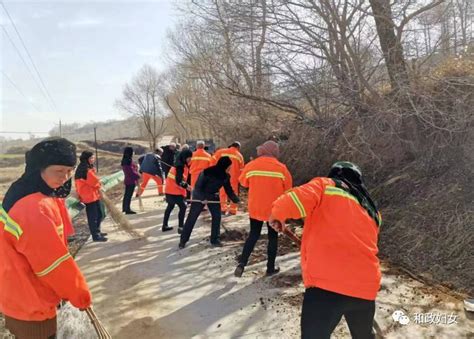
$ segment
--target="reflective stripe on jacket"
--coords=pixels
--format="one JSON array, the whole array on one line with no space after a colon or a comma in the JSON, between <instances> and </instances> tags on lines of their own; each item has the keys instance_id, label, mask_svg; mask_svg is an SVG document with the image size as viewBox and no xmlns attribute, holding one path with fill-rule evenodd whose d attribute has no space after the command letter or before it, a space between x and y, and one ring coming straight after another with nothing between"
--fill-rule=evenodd
<instances>
[{"instance_id":1,"label":"reflective stripe on jacket","mask_svg":"<svg viewBox=\"0 0 474 339\"><path fill-rule=\"evenodd\" d=\"M212 161L212 157L209 153L202 149L197 149L193 154L190 165L190 172L193 177L195 175L197 178L202 171L203 170L207 168L210 167Z\"/></svg>"},{"instance_id":2,"label":"reflective stripe on jacket","mask_svg":"<svg viewBox=\"0 0 474 339\"><path fill-rule=\"evenodd\" d=\"M249 188L248 199L248 207L250 218L263 221L268 221L270 216L273 202L281 195L287 191L292 187L292 177L286 166L273 157L261 156L247 164L244 168L240 176L239 181L242 186Z\"/></svg>"},{"instance_id":3,"label":"reflective stripe on jacket","mask_svg":"<svg viewBox=\"0 0 474 339\"><path fill-rule=\"evenodd\" d=\"M226 156L230 158L232 162L231 169L229 173L231 178L230 177L231 182L238 182L241 172L244 166L244 160L242 155L237 148L233 147L222 149L216 151L213 157L214 160L212 164L213 165L217 164L218 160L222 157Z\"/></svg>"},{"instance_id":4,"label":"reflective stripe on jacket","mask_svg":"<svg viewBox=\"0 0 474 339\"><path fill-rule=\"evenodd\" d=\"M61 208L62 201L58 198L47 197L41 193L33 193L17 201L7 214L4 209L0 209L0 312L16 319L28 321L41 321L53 318L56 314L56 308L61 300L69 300L74 306L82 309L89 307L91 300L91 296L85 280L77 265L69 252L64 240L64 225L68 222L65 210Z\"/></svg>"},{"instance_id":5,"label":"reflective stripe on jacket","mask_svg":"<svg viewBox=\"0 0 474 339\"><path fill-rule=\"evenodd\" d=\"M272 213L272 218L277 220L296 219L305 218L301 250L301 264L304 284L306 288L311 287L316 287L341 294L369 300L375 300L380 284L381 277L379 261L377 256L378 250L377 242L379 229L377 225L364 208L360 206L357 199L345 190L335 187L334 181L328 178L318 177L306 184L295 188L283 195L273 204Z\"/></svg>"},{"instance_id":6,"label":"reflective stripe on jacket","mask_svg":"<svg viewBox=\"0 0 474 339\"><path fill-rule=\"evenodd\" d=\"M176 167L172 167L167 176L165 186L165 194L178 195L182 195L186 197L186 189L179 185L178 184L176 180ZM184 168L182 182L186 182L188 176L189 170L187 166L184 166Z\"/></svg>"}]
</instances>

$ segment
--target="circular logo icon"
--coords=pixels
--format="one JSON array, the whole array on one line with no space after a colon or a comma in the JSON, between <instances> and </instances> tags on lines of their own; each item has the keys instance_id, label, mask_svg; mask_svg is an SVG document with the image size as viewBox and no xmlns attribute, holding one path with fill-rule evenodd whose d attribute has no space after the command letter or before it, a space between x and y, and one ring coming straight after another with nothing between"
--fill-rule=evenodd
<instances>
[{"instance_id":1,"label":"circular logo icon","mask_svg":"<svg viewBox=\"0 0 474 339\"><path fill-rule=\"evenodd\" d=\"M397 322L398 322L401 316L404 316L404 312L400 310L396 310L398 311L395 311L392 315L393 320Z\"/></svg>"},{"instance_id":2,"label":"circular logo icon","mask_svg":"<svg viewBox=\"0 0 474 339\"><path fill-rule=\"evenodd\" d=\"M405 315L403 315L399 317L399 323L403 325L407 325L410 321L409 317Z\"/></svg>"}]
</instances>

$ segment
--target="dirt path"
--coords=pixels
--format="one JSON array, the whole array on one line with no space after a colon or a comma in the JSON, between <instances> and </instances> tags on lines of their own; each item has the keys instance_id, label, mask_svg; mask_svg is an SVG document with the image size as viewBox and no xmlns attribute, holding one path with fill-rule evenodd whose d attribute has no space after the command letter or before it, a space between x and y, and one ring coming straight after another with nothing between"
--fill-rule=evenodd
<instances>
[{"instance_id":1,"label":"dirt path","mask_svg":"<svg viewBox=\"0 0 474 339\"><path fill-rule=\"evenodd\" d=\"M242 241L226 241L223 248L210 248L207 240L210 230L208 222L200 220L185 250L177 250L178 236L175 230L167 233L160 232L164 205L162 197L157 197L154 189L148 189L143 200L146 212L130 217L132 225L147 237L143 239L132 239L125 233L117 232L109 222L103 225L111 240L107 243L88 243L79 253L78 262L84 272L93 291L96 310L114 338L299 338L299 319L303 288L301 284L298 253L290 253L277 258L283 273L271 278L264 277L265 265L263 261L248 267L241 279L234 278L235 256L241 249ZM377 305L377 319L387 338L474 338L472 321L468 320L462 309L460 301L425 287L421 283L386 270ZM448 325L437 324L415 324L415 313L455 314L457 323ZM248 228L245 214L232 220L226 221L226 229ZM400 310L410 317L409 325L403 325L393 320L392 315L395 310ZM334 338L349 338L349 332L342 321L334 333ZM172 219L171 225L176 227L177 219ZM133 201L134 207L138 210L137 202Z\"/></svg>"}]
</instances>

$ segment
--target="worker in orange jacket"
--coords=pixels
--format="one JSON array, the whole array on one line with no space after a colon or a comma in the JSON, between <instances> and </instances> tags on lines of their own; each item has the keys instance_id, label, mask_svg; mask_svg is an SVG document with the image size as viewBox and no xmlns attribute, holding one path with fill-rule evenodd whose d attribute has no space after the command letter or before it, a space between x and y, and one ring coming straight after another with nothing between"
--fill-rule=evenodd
<instances>
[{"instance_id":1,"label":"worker in orange jacket","mask_svg":"<svg viewBox=\"0 0 474 339\"><path fill-rule=\"evenodd\" d=\"M108 234L101 232L101 223L103 219L101 204L100 200L101 196L100 192L101 186L100 180L96 173L94 166L95 157L91 151L83 151L80 157L80 163L75 172L75 186L80 200L86 207L86 211L89 229L94 242L104 242L108 240L105 236Z\"/></svg>"},{"instance_id":2,"label":"worker in orange jacket","mask_svg":"<svg viewBox=\"0 0 474 339\"><path fill-rule=\"evenodd\" d=\"M190 165L191 185L194 188L200 174L204 170L211 166L212 161L212 157L209 153L204 150L205 146L205 141L199 140L196 144L196 151L194 151L192 156Z\"/></svg>"},{"instance_id":3,"label":"worker in orange jacket","mask_svg":"<svg viewBox=\"0 0 474 339\"><path fill-rule=\"evenodd\" d=\"M239 191L239 178L242 170L244 166L244 160L242 155L240 152L241 144L237 140L227 148L220 149L215 153L213 157L214 161L213 161L212 165L215 165L221 157L225 156L229 157L232 161L232 165L229 173L231 178L230 177L230 182L233 190L238 197ZM224 216L227 212L231 215L235 215L237 212L237 204L232 203L222 187L220 191L221 212ZM230 206L228 205L230 200Z\"/></svg>"},{"instance_id":4,"label":"worker in orange jacket","mask_svg":"<svg viewBox=\"0 0 474 339\"><path fill-rule=\"evenodd\" d=\"M180 235L183 229L186 210L186 206L185 199L188 191L192 190L190 185L186 182L189 174L189 166L192 156L192 152L188 149L187 149L180 152L174 166L170 170L166 179L165 190L165 197L167 204L164 214L163 220L162 231L166 232L174 229L168 225L169 217L176 204L179 208L178 219L178 232Z\"/></svg>"},{"instance_id":5,"label":"worker in orange jacket","mask_svg":"<svg viewBox=\"0 0 474 339\"><path fill-rule=\"evenodd\" d=\"M257 158L246 165L241 174L239 179L241 186L249 188L248 197L248 208L250 220L250 232L245 244L236 269L233 275L240 277L242 274L256 243L260 236L262 228L264 222L267 222L268 233L267 266L266 274L269 276L279 272L279 268L275 266L278 244L278 234L268 223L270 216L273 202L281 195L292 187L292 177L286 166L282 163L278 161L279 153L279 147L277 143L273 141L268 141L257 147Z\"/></svg>"},{"instance_id":6,"label":"worker in orange jacket","mask_svg":"<svg viewBox=\"0 0 474 339\"><path fill-rule=\"evenodd\" d=\"M142 182L137 191L136 197L141 196L145 190L150 180L154 181L157 187L158 195L162 195L164 192L164 175L163 173L161 156L163 153L163 148L157 148L154 152L150 152L143 155L139 157L138 162L140 167L140 171L139 171L142 175Z\"/></svg>"},{"instance_id":7,"label":"worker in orange jacket","mask_svg":"<svg viewBox=\"0 0 474 339\"><path fill-rule=\"evenodd\" d=\"M375 338L372 330L375 308L375 299L380 286L381 276L377 245L381 216L363 183L361 169L350 162L337 162L332 166L328 177L318 177L280 197L273 205L270 223L281 232L287 219L305 219L301 248L301 265L305 292L302 310L301 327L302 338L329 338L343 314L353 338Z\"/></svg>"},{"instance_id":8,"label":"worker in orange jacket","mask_svg":"<svg viewBox=\"0 0 474 339\"><path fill-rule=\"evenodd\" d=\"M9 187L1 206L0 216L0 310L5 316L5 327L18 338L49 338L55 336L57 327L56 318L56 310L61 300L67 300L74 306L82 310L91 306L91 295L85 280L77 265L68 250L63 226L70 219L62 202L71 190L71 178L76 162L76 149L74 144L63 138L52 138L43 141L34 146L28 155L25 173Z\"/></svg>"}]
</instances>

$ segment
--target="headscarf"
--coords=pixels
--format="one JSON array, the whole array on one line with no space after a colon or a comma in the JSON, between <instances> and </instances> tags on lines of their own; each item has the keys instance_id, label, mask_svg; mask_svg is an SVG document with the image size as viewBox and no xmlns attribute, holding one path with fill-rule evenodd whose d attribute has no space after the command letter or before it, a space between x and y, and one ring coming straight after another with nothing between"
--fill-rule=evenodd
<instances>
[{"instance_id":1,"label":"headscarf","mask_svg":"<svg viewBox=\"0 0 474 339\"><path fill-rule=\"evenodd\" d=\"M381 218L375 203L368 192L362 180L362 172L358 166L350 162L340 161L332 165L328 177L334 180L336 184L336 186L347 191L357 199L360 204L374 220L379 227L381 224Z\"/></svg>"},{"instance_id":2,"label":"headscarf","mask_svg":"<svg viewBox=\"0 0 474 339\"><path fill-rule=\"evenodd\" d=\"M186 159L192 157L192 151L188 149L187 149L180 151L176 159L175 164L176 167L183 167L186 165L187 167L187 164Z\"/></svg>"},{"instance_id":3,"label":"headscarf","mask_svg":"<svg viewBox=\"0 0 474 339\"><path fill-rule=\"evenodd\" d=\"M279 146L276 142L272 141L267 141L261 145L257 147L257 155L260 156L267 156L277 158L279 157Z\"/></svg>"},{"instance_id":4,"label":"headscarf","mask_svg":"<svg viewBox=\"0 0 474 339\"><path fill-rule=\"evenodd\" d=\"M35 145L26 155L26 162L25 173L16 181L11 185L6 194L2 203L3 207L7 213L14 205L18 201L24 197L38 192L51 197L65 198L70 193L71 187L71 179L60 187L55 189L48 186L41 176L41 171L52 165L75 166L77 161L76 156L76 146L67 139L54 137L46 139Z\"/></svg>"},{"instance_id":5,"label":"headscarf","mask_svg":"<svg viewBox=\"0 0 474 339\"><path fill-rule=\"evenodd\" d=\"M132 147L125 147L123 153L123 157L121 162L121 166L128 166L132 164L132 157L134 152Z\"/></svg>"},{"instance_id":6,"label":"headscarf","mask_svg":"<svg viewBox=\"0 0 474 339\"><path fill-rule=\"evenodd\" d=\"M89 151L83 151L79 159L80 163L77 168L75 172L75 180L82 179L86 180L88 171L91 167L92 169L94 165L89 163L89 159L93 156L93 153Z\"/></svg>"},{"instance_id":7,"label":"headscarf","mask_svg":"<svg viewBox=\"0 0 474 339\"><path fill-rule=\"evenodd\" d=\"M232 163L231 159L227 156L220 157L216 165L210 167L204 170L205 174L205 175L209 175L219 177L224 177L227 175L226 171L228 167L232 165Z\"/></svg>"}]
</instances>

